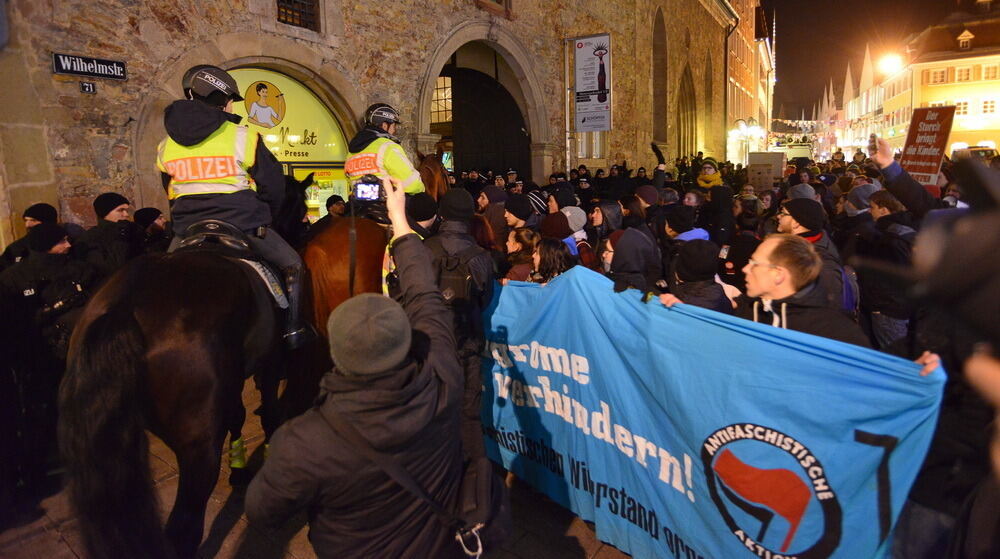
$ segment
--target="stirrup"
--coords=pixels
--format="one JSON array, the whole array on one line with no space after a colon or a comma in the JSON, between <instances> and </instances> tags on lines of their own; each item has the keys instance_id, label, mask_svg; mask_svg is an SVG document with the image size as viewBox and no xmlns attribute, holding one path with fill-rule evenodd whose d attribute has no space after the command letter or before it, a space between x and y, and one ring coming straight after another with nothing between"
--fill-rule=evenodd
<instances>
[{"instance_id":1,"label":"stirrup","mask_svg":"<svg viewBox=\"0 0 1000 559\"><path fill-rule=\"evenodd\" d=\"M229 452L229 461L231 469L240 469L245 468L247 464L245 443L243 437L231 442Z\"/></svg>"}]
</instances>

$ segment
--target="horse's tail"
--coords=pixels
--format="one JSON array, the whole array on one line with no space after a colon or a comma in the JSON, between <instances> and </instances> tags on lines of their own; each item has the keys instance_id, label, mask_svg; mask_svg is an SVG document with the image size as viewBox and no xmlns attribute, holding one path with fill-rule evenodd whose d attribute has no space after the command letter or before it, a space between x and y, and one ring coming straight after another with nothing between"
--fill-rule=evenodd
<instances>
[{"instance_id":1,"label":"horse's tail","mask_svg":"<svg viewBox=\"0 0 1000 559\"><path fill-rule=\"evenodd\" d=\"M128 557L166 558L171 555L161 524L149 469L148 440L145 431L143 403L148 401L146 390L145 340L139 325L126 303L119 299L111 304L111 308L88 324L81 322L75 335L66 374L59 390L59 447L68 472L70 500L77 514L88 553L94 559L114 559Z\"/></svg>"}]
</instances>

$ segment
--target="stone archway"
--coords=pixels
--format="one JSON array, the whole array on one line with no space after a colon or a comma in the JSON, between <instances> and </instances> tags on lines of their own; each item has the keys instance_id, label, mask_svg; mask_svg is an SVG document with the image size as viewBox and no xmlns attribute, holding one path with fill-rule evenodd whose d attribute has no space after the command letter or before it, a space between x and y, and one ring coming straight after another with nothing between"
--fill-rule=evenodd
<instances>
[{"instance_id":1,"label":"stone archway","mask_svg":"<svg viewBox=\"0 0 1000 559\"><path fill-rule=\"evenodd\" d=\"M341 125L346 136L351 137L358 129L359 118L365 107L346 73L319 53L292 40L275 36L246 33L233 33L218 36L206 43L189 50L174 60L165 62L152 81L154 85L142 106L133 135L133 142L137 173L135 189L136 207L151 206L166 210L167 204L159 174L155 167L156 148L165 135L162 122L163 110L174 100L182 98L180 83L185 70L197 64L211 63L225 69L253 66L278 71L299 81L319 97L333 113ZM263 52L282 53L281 57L263 56Z\"/></svg>"},{"instance_id":2,"label":"stone archway","mask_svg":"<svg viewBox=\"0 0 1000 559\"><path fill-rule=\"evenodd\" d=\"M439 137L430 133L430 110L435 84L442 70L454 52L467 43L474 41L483 41L500 54L518 78L525 100L524 114L531 141L531 178L537 180L549 174L561 146L554 144L540 80L535 69L532 56L513 35L488 21L470 21L455 28L433 52L422 79L416 117L416 138L417 148L426 152L432 152Z\"/></svg>"},{"instance_id":3,"label":"stone archway","mask_svg":"<svg viewBox=\"0 0 1000 559\"><path fill-rule=\"evenodd\" d=\"M688 64L683 71L678 90L677 113L676 120L677 124L677 148L680 156L689 156L698 151L697 142L697 123L698 119L696 95L691 68Z\"/></svg>"}]
</instances>

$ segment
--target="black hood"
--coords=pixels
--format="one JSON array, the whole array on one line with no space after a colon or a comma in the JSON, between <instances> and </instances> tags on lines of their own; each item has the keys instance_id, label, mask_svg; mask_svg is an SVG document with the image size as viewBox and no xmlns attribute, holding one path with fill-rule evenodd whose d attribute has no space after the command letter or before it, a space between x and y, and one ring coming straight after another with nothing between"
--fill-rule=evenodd
<instances>
[{"instance_id":1,"label":"black hood","mask_svg":"<svg viewBox=\"0 0 1000 559\"><path fill-rule=\"evenodd\" d=\"M818 282L814 282L789 297L772 301L772 308L777 309L783 304L788 304L793 307L807 307L824 308L828 306L828 298L825 292Z\"/></svg>"},{"instance_id":2,"label":"black hood","mask_svg":"<svg viewBox=\"0 0 1000 559\"><path fill-rule=\"evenodd\" d=\"M164 111L164 124L169 137L180 145L187 146L195 145L203 141L220 127L227 120L237 124L243 119L239 116L229 113L198 100L179 100L170 104Z\"/></svg>"},{"instance_id":3,"label":"black hood","mask_svg":"<svg viewBox=\"0 0 1000 559\"><path fill-rule=\"evenodd\" d=\"M876 227L881 231L887 230L890 226L895 225L901 226L909 229L915 232L915 221L911 213L907 211L903 211L886 215L880 218L876 222Z\"/></svg>"},{"instance_id":4,"label":"black hood","mask_svg":"<svg viewBox=\"0 0 1000 559\"><path fill-rule=\"evenodd\" d=\"M349 153L358 153L378 138L385 138L399 143L397 138L381 130L370 127L366 127L359 132L350 142L348 146Z\"/></svg>"}]
</instances>

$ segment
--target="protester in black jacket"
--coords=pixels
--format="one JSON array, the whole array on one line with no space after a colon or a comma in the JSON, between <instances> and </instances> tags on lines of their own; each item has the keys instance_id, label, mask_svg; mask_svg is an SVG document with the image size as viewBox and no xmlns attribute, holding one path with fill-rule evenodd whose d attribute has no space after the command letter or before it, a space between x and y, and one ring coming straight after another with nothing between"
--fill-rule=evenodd
<instances>
[{"instance_id":1,"label":"protester in black jacket","mask_svg":"<svg viewBox=\"0 0 1000 559\"><path fill-rule=\"evenodd\" d=\"M746 294L737 298L736 315L757 322L799 331L870 348L870 343L859 326L845 315L827 305L825 292L815 283L822 269L822 261L813 246L800 236L779 234L770 236L761 243L744 269L747 290ZM665 304L672 304L668 297Z\"/></svg>"},{"instance_id":2,"label":"protester in black jacket","mask_svg":"<svg viewBox=\"0 0 1000 559\"><path fill-rule=\"evenodd\" d=\"M129 219L130 203L123 195L108 192L97 196L93 202L93 206L98 219L98 224L81 235L74 244L74 252L77 257L93 266L103 278L109 277L133 258L143 252L143 232Z\"/></svg>"},{"instance_id":3,"label":"protester in black jacket","mask_svg":"<svg viewBox=\"0 0 1000 559\"><path fill-rule=\"evenodd\" d=\"M682 244L673 260L673 271L674 281L670 282L671 293L686 303L727 314L733 314L733 306L720 284L715 281L718 264L719 246L710 241L700 240L692 240Z\"/></svg>"},{"instance_id":4,"label":"protester in black jacket","mask_svg":"<svg viewBox=\"0 0 1000 559\"><path fill-rule=\"evenodd\" d=\"M829 306L834 309L843 310L844 292L843 266L836 248L829 236L823 229L825 214L820 203L808 198L799 198L786 201L778 215L778 232L788 234L795 234L809 241L814 247L822 260L822 270L818 280L825 293Z\"/></svg>"},{"instance_id":5,"label":"protester in black jacket","mask_svg":"<svg viewBox=\"0 0 1000 559\"><path fill-rule=\"evenodd\" d=\"M281 427L271 440L270 455L248 489L245 510L252 523L278 525L301 509L309 511L310 539L319 558L378 557L414 558L462 556L454 535L423 501L412 495L331 429L322 416L338 414L354 427L378 450L395 456L431 497L446 510L455 510L462 474L459 419L464 377L458 360L452 322L435 280L429 251L409 228L405 214L402 187L395 184L387 189L387 204L395 235L390 246L399 277L402 305L380 295L366 294L351 298L331 313L329 324L331 356L336 367L324 377L317 406Z\"/></svg>"},{"instance_id":6,"label":"protester in black jacket","mask_svg":"<svg viewBox=\"0 0 1000 559\"><path fill-rule=\"evenodd\" d=\"M26 230L30 231L31 228L41 223L48 223L55 224L58 220L58 215L56 209L51 205L44 203L38 203L30 206L23 212L22 216ZM27 234L7 246L0 258L0 270L15 264L28 256L29 251Z\"/></svg>"}]
</instances>

